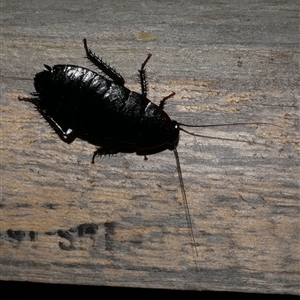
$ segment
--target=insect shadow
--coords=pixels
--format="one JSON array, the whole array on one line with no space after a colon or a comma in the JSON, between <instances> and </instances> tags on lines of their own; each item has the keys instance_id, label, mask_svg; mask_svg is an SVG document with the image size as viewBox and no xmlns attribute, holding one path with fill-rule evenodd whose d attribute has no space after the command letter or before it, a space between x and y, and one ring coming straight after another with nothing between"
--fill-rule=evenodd
<instances>
[{"instance_id":1,"label":"insect shadow","mask_svg":"<svg viewBox=\"0 0 300 300\"><path fill-rule=\"evenodd\" d=\"M139 71L139 76L141 88L141 93L134 92L124 86L125 80L118 72L98 57L88 48L86 38L83 42L87 58L107 76L105 77L89 69L75 65L56 65L52 67L45 65L45 70L35 75L34 84L36 92L32 93L33 98L19 96L18 100L31 102L63 141L70 144L77 138L84 140L96 146L97 150L93 153L92 160L93 165L97 156L120 153L135 153L147 159L147 155L155 154L169 149L174 152L187 222L197 258L198 254L188 205L177 148L179 140L179 132L183 131L194 136L207 137L186 131L183 127L205 127L233 125L258 124L256 123L239 123L208 125L189 125L172 120L164 110L166 100L174 96L174 92L163 98L157 106L147 98L148 87L147 76L145 67L151 56L149 53ZM223 138L217 138L222 140L237 141L231 139Z\"/></svg>"}]
</instances>

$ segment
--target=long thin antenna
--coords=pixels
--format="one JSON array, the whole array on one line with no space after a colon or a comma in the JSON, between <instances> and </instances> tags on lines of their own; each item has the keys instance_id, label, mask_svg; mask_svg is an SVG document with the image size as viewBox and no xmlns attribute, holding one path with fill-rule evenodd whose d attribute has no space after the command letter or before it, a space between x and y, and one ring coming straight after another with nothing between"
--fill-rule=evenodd
<instances>
[{"instance_id":1,"label":"long thin antenna","mask_svg":"<svg viewBox=\"0 0 300 300\"><path fill-rule=\"evenodd\" d=\"M281 127L281 126L274 124L262 122L244 122L240 123L228 123L220 124L200 125L191 125L182 123L178 123L179 125L189 127L195 127L199 128L204 127L218 127L236 125L234 126L241 125L271 125L277 127ZM252 141L242 140L227 138L218 137L212 136L208 136L204 135L196 134L185 129L181 127L180 126L180 130L194 136L199 137L211 139L217 139L227 141L232 141L246 143L251 144L255 142ZM255 143L256 144L267 146L268 145L256 142Z\"/></svg>"},{"instance_id":2,"label":"long thin antenna","mask_svg":"<svg viewBox=\"0 0 300 300\"><path fill-rule=\"evenodd\" d=\"M185 189L182 174L180 164L178 153L176 148L174 148L174 153L176 161L177 168L180 185L182 194L185 211L186 219L190 230L190 234L192 238L196 254L196 255L198 259L198 253L195 240L192 224L190 216L190 214L187 199L185 191Z\"/></svg>"},{"instance_id":3,"label":"long thin antenna","mask_svg":"<svg viewBox=\"0 0 300 300\"><path fill-rule=\"evenodd\" d=\"M233 126L242 125L256 125L267 124L269 123L253 122L242 122L238 123L230 123L218 124L214 124L198 125L191 125L183 123L177 123L180 125L188 127L203 127L201 128L210 127L215 127L230 126L235 125Z\"/></svg>"},{"instance_id":4,"label":"long thin antenna","mask_svg":"<svg viewBox=\"0 0 300 300\"><path fill-rule=\"evenodd\" d=\"M194 136L206 138L213 139L218 139L228 141L232 141L239 142L248 143L248 144L252 142L244 140L231 139L229 138L215 137L214 137L203 135L196 134L192 132L190 132L182 128L180 128L180 130L185 132L189 134Z\"/></svg>"}]
</instances>

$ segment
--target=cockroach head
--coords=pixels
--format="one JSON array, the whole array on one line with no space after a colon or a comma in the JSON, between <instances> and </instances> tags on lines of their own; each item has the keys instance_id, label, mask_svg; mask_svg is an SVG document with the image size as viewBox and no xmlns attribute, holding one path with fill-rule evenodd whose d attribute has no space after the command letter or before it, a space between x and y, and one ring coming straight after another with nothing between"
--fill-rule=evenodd
<instances>
[{"instance_id":1,"label":"cockroach head","mask_svg":"<svg viewBox=\"0 0 300 300\"><path fill-rule=\"evenodd\" d=\"M170 136L169 142L168 142L170 146L169 149L169 150L173 150L177 147L179 140L179 135L180 127L178 122L174 121L172 121L172 132Z\"/></svg>"}]
</instances>

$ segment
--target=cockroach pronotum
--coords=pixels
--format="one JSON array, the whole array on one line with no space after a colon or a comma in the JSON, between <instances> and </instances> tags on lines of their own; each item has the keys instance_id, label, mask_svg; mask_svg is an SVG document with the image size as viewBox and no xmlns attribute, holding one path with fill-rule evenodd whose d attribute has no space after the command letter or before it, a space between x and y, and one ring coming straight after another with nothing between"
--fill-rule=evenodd
<instances>
[{"instance_id":1,"label":"cockroach pronotum","mask_svg":"<svg viewBox=\"0 0 300 300\"><path fill-rule=\"evenodd\" d=\"M52 67L45 65L46 70L36 74L34 80L35 92L30 94L35 98L19 97L18 100L31 102L64 142L71 143L77 138L84 140L96 146L97 150L93 153L92 164L97 156L120 153L135 153L144 156L154 154L168 149L174 152L186 217L193 243L196 255L198 257L197 249L181 170L177 148L180 130L195 136L202 136L190 132L182 128L182 126L195 127L253 124L258 123L240 123L209 125L188 125L171 120L164 110L165 101L176 94L172 93L161 100L158 106L147 98L148 85L145 67L152 54L149 54L141 66L139 73L141 88L141 93L134 92L124 86L125 82L124 78L115 70L98 57L88 48L86 38L83 42L87 58L106 75L110 80L95 72L83 67L75 65L56 65ZM220 138L227 141L232 139Z\"/></svg>"}]
</instances>

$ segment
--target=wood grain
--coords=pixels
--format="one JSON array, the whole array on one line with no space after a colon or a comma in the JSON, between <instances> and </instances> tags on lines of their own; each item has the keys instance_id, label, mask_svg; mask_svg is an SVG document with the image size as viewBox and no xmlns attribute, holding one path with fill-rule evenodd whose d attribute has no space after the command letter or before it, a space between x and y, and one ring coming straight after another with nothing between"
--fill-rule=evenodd
<instances>
[{"instance_id":1,"label":"wood grain","mask_svg":"<svg viewBox=\"0 0 300 300\"><path fill-rule=\"evenodd\" d=\"M266 0L258 3L227 1L205 3L200 1L168 2L103 1L101 5L82 5L80 1L53 1L52 5L37 3L35 7L20 1L7 1L2 6L3 24L1 42L1 215L1 266L0 279L9 280L119 286L204 290L217 290L300 294L299 258L299 47L297 6L292 0L280 5ZM190 129L201 135L235 139L236 142L196 137L182 133L178 149L199 257L195 256L184 213L174 155L168 151L150 157L147 162L137 155L118 154L112 157L97 158L95 166L90 164L93 146L78 140L69 145L63 143L30 105L17 100L17 95L27 95L33 91L32 78L47 64L70 63L91 67L85 58L81 40L87 38L91 48L119 71L127 80L127 86L138 91L137 70L149 51L153 54L148 66L150 97L155 103L174 90L177 96L167 101L166 110L173 120L190 124L216 124L236 122L263 122L268 124Z\"/></svg>"}]
</instances>

